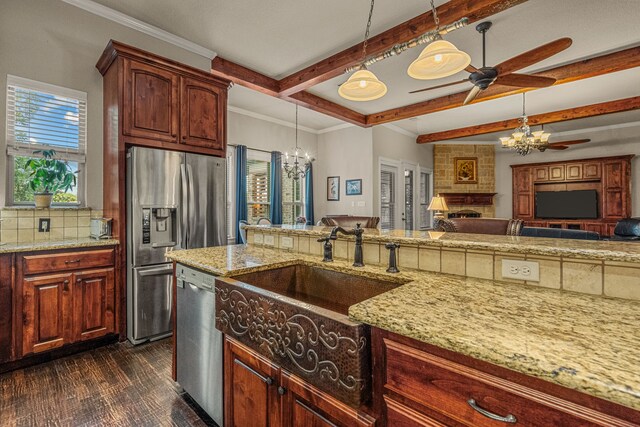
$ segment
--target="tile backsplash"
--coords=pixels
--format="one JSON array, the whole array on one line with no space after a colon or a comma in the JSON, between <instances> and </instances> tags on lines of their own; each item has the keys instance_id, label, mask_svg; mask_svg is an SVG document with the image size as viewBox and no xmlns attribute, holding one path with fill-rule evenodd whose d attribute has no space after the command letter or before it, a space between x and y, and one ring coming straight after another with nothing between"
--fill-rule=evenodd
<instances>
[{"instance_id":1,"label":"tile backsplash","mask_svg":"<svg viewBox=\"0 0 640 427\"><path fill-rule=\"evenodd\" d=\"M85 238L90 236L90 218L101 218L103 214L102 210L87 208L56 208L46 209L24 208L1 208L0 213L0 241L8 243L27 243L54 240ZM49 230L45 232L39 232L39 219L49 219Z\"/></svg>"}]
</instances>

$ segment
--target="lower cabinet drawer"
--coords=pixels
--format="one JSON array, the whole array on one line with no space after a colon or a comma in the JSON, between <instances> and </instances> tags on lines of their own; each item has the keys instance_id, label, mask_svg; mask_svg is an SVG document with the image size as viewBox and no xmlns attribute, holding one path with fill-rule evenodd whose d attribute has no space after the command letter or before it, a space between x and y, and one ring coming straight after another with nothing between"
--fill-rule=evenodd
<instances>
[{"instance_id":1,"label":"lower cabinet drawer","mask_svg":"<svg viewBox=\"0 0 640 427\"><path fill-rule=\"evenodd\" d=\"M477 427L524 426L628 426L628 423L593 410L543 393L422 351L397 342L385 339L386 379L384 388L422 406L445 416L463 425ZM387 416L400 417L394 413L397 406Z\"/></svg>"},{"instance_id":2,"label":"lower cabinet drawer","mask_svg":"<svg viewBox=\"0 0 640 427\"><path fill-rule=\"evenodd\" d=\"M447 426L420 413L402 404L387 396L384 396L387 426L400 427L413 427L417 426L422 427L447 427Z\"/></svg>"},{"instance_id":3,"label":"lower cabinet drawer","mask_svg":"<svg viewBox=\"0 0 640 427\"><path fill-rule=\"evenodd\" d=\"M104 249L87 251L63 252L56 254L28 255L23 256L23 274L27 275L56 272L101 267L108 267L114 265L114 249Z\"/></svg>"}]
</instances>

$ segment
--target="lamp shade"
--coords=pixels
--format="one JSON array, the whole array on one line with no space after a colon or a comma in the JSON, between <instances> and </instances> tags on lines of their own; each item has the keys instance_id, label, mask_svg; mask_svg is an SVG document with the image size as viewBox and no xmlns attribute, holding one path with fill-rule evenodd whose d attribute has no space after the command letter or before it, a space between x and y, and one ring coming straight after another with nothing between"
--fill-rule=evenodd
<instances>
[{"instance_id":1,"label":"lamp shade","mask_svg":"<svg viewBox=\"0 0 640 427\"><path fill-rule=\"evenodd\" d=\"M371 71L364 69L360 69L351 75L349 79L339 87L338 92L340 96L348 100L355 101L368 101L377 99L385 95L387 91L386 85L375 76Z\"/></svg>"},{"instance_id":2,"label":"lamp shade","mask_svg":"<svg viewBox=\"0 0 640 427\"><path fill-rule=\"evenodd\" d=\"M432 197L431 201L427 209L433 211L448 211L448 206L447 206L445 198L438 195L433 197Z\"/></svg>"},{"instance_id":3,"label":"lamp shade","mask_svg":"<svg viewBox=\"0 0 640 427\"><path fill-rule=\"evenodd\" d=\"M466 53L458 49L450 42L443 40L436 40L428 45L421 53L417 59L410 65L407 71L412 78L423 80L436 79L449 76L459 72L466 68L471 62L470 56Z\"/></svg>"}]
</instances>

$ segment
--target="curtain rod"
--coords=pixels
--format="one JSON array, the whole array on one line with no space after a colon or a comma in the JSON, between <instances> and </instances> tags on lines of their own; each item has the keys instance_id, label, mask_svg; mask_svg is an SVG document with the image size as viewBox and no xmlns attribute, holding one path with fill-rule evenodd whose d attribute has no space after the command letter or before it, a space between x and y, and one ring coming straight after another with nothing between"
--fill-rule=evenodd
<instances>
[{"instance_id":1,"label":"curtain rod","mask_svg":"<svg viewBox=\"0 0 640 427\"><path fill-rule=\"evenodd\" d=\"M269 155L272 151L271 151L260 149L253 148L247 147L248 150L258 151L260 152L269 153ZM227 144L227 146L232 147L237 147L238 144ZM273 151L277 151L278 150L273 150Z\"/></svg>"}]
</instances>

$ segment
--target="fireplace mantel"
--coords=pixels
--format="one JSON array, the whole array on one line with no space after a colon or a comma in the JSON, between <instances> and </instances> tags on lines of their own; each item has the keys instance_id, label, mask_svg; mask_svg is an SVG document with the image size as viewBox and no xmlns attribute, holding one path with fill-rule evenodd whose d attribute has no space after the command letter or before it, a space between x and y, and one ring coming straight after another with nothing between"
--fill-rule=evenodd
<instances>
[{"instance_id":1,"label":"fireplace mantel","mask_svg":"<svg viewBox=\"0 0 640 427\"><path fill-rule=\"evenodd\" d=\"M447 205L476 205L480 206L493 205L493 197L498 193L488 193L485 192L481 193L440 193L440 196L444 197L446 201Z\"/></svg>"}]
</instances>

